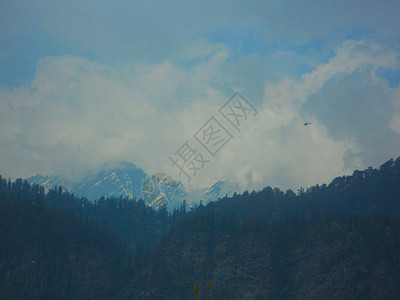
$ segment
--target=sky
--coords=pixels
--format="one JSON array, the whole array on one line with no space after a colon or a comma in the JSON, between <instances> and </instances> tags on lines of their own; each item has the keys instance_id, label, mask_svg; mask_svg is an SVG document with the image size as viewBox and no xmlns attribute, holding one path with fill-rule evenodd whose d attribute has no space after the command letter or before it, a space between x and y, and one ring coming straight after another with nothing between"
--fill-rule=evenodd
<instances>
[{"instance_id":1,"label":"sky","mask_svg":"<svg viewBox=\"0 0 400 300\"><path fill-rule=\"evenodd\" d=\"M5 1L0 2L0 175L13 178L57 174L76 182L109 164L125 161L133 163L149 174L164 172L192 187L206 187L219 180L229 180L248 190L260 189L266 186L295 189L330 182L333 178L372 166L377 167L388 159L400 157L400 17L400 1L392 1L102 1ZM248 116L240 118L240 130L234 127L219 111L238 90L246 101ZM214 130L219 123L227 141L218 151L207 151L197 138L206 138L205 130L215 119ZM188 162L190 157L202 162L195 175Z\"/></svg>"}]
</instances>

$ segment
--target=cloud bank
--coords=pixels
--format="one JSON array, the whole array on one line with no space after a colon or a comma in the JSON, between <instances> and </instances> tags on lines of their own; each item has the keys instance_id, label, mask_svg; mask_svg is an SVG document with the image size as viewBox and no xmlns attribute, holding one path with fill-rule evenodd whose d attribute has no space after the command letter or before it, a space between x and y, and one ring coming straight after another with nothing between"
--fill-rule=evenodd
<instances>
[{"instance_id":1,"label":"cloud bank","mask_svg":"<svg viewBox=\"0 0 400 300\"><path fill-rule=\"evenodd\" d=\"M132 162L149 173L162 171L177 176L168 158L212 116L218 116L218 110L237 89L258 109L258 115L239 133L197 175L191 184L200 187L209 185L220 179L227 179L240 184L243 188L256 189L268 185L295 189L299 187L329 181L336 176L360 168L376 165L391 157L399 156L400 142L400 85L392 83L383 76L384 72L396 72L399 68L399 52L370 40L347 40L339 44L325 61L308 63L309 70L292 74L281 74L264 68L273 64L277 56L294 57L298 59L302 55L276 52L262 57L250 56L232 61L235 50L225 43L214 43L199 39L187 43L176 56L153 63L129 61L123 64L119 62L103 62L75 55L47 56L37 60L34 79L17 87L4 87L0 89L0 173L12 177L25 177L37 173L48 174L55 173L77 180L109 163L125 160ZM261 78L256 76L254 86L248 77L253 71L242 67L245 60L254 60L254 73L266 75ZM261 92L251 92L252 87L261 88ZM302 126L305 121L313 122L311 126Z\"/></svg>"}]
</instances>

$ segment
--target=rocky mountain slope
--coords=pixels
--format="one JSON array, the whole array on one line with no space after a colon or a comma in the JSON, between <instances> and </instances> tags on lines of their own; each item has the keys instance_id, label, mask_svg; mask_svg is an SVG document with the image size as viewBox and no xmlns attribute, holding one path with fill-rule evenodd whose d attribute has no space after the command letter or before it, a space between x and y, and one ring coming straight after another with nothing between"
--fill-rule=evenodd
<instances>
[{"instance_id":1,"label":"rocky mountain slope","mask_svg":"<svg viewBox=\"0 0 400 300\"><path fill-rule=\"evenodd\" d=\"M240 188L235 184L228 181L219 181L210 187L199 189L188 189L179 182L169 179L170 182L157 180L157 174L149 176L141 169L130 163L122 162L117 165L108 165L95 174L83 179L81 182L73 183L57 175L53 175L47 176L37 175L27 178L28 183L42 185L46 191L55 186L61 186L64 190L68 190L76 195L85 197L92 201L103 197L124 197L142 199L150 206L158 208L166 204L169 210L179 207L185 199L189 207L199 203L201 201L205 204L227 195L231 196L235 192L239 192Z\"/></svg>"},{"instance_id":2,"label":"rocky mountain slope","mask_svg":"<svg viewBox=\"0 0 400 300\"><path fill-rule=\"evenodd\" d=\"M43 185L46 191L55 186L61 186L64 190L68 190L73 193L79 196L83 196L91 200L96 200L103 196L106 197L120 196L141 198L142 196L141 191L143 182L147 175L143 171L143 170L130 163L122 162L118 165L108 165L95 174L84 178L81 182L73 183L57 175L53 175L47 176L37 175L27 178L27 181L32 184L38 184Z\"/></svg>"}]
</instances>

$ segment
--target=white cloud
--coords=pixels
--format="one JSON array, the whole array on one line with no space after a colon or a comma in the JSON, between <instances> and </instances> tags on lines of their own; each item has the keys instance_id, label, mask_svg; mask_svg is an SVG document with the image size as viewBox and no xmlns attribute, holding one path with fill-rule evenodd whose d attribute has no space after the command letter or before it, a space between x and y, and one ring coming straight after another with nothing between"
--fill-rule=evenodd
<instances>
[{"instance_id":1,"label":"white cloud","mask_svg":"<svg viewBox=\"0 0 400 300\"><path fill-rule=\"evenodd\" d=\"M38 61L35 79L29 85L10 90L2 89L0 94L1 104L0 136L3 144L3 149L10 148L14 157L11 161L8 153L3 152L0 159L3 173L12 176L26 176L36 172L50 173L54 172L63 175L79 176L83 168L99 168L105 161L129 160L148 170L155 170L163 164L164 156L170 155L184 138L191 135L200 123L194 123L195 119L204 122L201 117L209 112L216 97L221 97L215 87L215 78L210 83L209 74L220 80L219 66L226 58L226 51L216 49L208 59L188 70L182 68L168 61L160 64L119 66L107 65L81 58L70 56L44 58ZM48 162L33 164L31 155ZM26 163L26 168L15 168L16 160ZM26 156L27 148L31 154Z\"/></svg>"},{"instance_id":2,"label":"white cloud","mask_svg":"<svg viewBox=\"0 0 400 300\"><path fill-rule=\"evenodd\" d=\"M225 45L215 45L200 40L197 55L190 56L196 44L188 45L188 58L183 53L177 61L171 60L150 64L118 64L102 63L74 56L46 57L38 61L35 79L27 85L17 88L0 90L0 174L8 176L28 176L34 173L56 173L77 178L89 170L99 169L105 162L131 161L149 173L163 171L175 176L168 159L187 139L193 142L192 135L213 115L217 116L219 108L233 92L229 87L241 80L241 72L231 72L235 63L229 61L231 50ZM381 68L399 68L398 54L368 41L348 41L340 45L332 58L300 77L284 77L277 82L265 81L264 100L248 98L253 104L257 102L258 114L196 177L192 184L200 186L209 185L220 179L228 179L239 183L245 188L261 188L266 185L295 188L328 181L344 172L351 172L353 167L365 167L368 157L378 159L392 155L400 140L393 132L399 132L399 91L388 88L386 81L373 72ZM371 133L369 127L356 126L346 118L355 112L343 110L355 109L355 105L364 105L357 122L372 126L374 121L363 118L387 118L387 122ZM369 134L390 144L379 153L371 151L376 143L368 144L362 139ZM363 93L357 84L361 79L373 90ZM371 95L365 103L351 97ZM334 128L335 121L348 125L340 127L343 133ZM324 113L336 105L338 109L330 112L332 120ZM307 128L301 124L310 119L313 124ZM347 101L354 102L352 107L340 97L347 95ZM374 96L382 97L383 107L378 100ZM342 81L350 81L346 87Z\"/></svg>"},{"instance_id":3,"label":"white cloud","mask_svg":"<svg viewBox=\"0 0 400 300\"><path fill-rule=\"evenodd\" d=\"M386 80L378 77L374 71L383 68L397 69L399 65L399 54L365 41L347 41L337 48L336 55L326 63L318 66L312 71L298 78L284 78L277 83L267 83L263 105L258 116L250 125L246 134L241 134L227 148L216 172L225 173L232 180L239 181L244 187L253 188L268 185L293 188L330 181L334 177L343 173L350 173L355 168L364 168L370 165L376 165L393 156L399 155L400 136L389 132L390 124L396 126L400 98L387 85ZM364 73L371 74L362 82L366 85L359 86ZM302 126L303 122L311 120L313 124L308 127ZM343 77L347 85L338 80ZM333 117L334 122L330 122L329 115ZM347 99L341 99L345 94ZM340 128L340 134L336 128Z\"/></svg>"}]
</instances>

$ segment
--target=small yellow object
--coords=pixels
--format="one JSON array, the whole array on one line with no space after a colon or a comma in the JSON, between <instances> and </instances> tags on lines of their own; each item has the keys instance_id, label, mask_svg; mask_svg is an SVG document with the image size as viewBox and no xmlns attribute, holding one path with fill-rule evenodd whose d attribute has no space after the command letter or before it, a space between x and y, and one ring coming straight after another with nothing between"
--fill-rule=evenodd
<instances>
[{"instance_id":1,"label":"small yellow object","mask_svg":"<svg viewBox=\"0 0 400 300\"><path fill-rule=\"evenodd\" d=\"M208 287L211 288L211 281L208 282Z\"/></svg>"},{"instance_id":2,"label":"small yellow object","mask_svg":"<svg viewBox=\"0 0 400 300\"><path fill-rule=\"evenodd\" d=\"M195 289L196 294L199 293L199 284L197 283L196 282Z\"/></svg>"}]
</instances>

